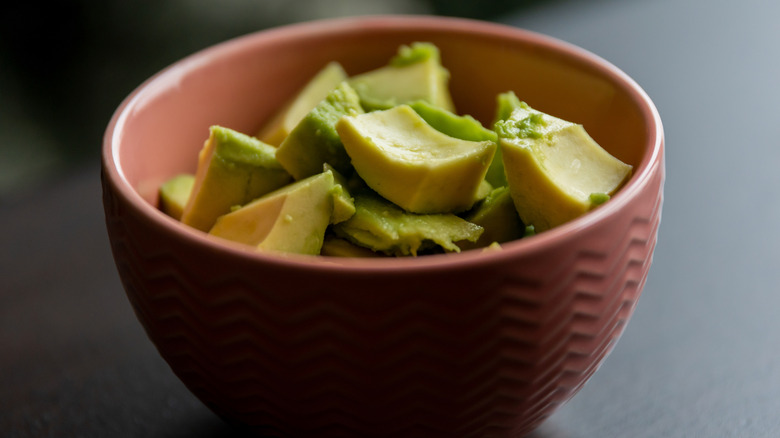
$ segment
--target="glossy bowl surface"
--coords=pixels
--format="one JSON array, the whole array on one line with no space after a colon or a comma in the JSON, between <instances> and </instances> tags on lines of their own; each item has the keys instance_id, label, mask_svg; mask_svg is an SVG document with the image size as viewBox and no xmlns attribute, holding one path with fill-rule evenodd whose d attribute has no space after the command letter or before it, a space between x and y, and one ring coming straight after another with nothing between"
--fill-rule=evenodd
<instances>
[{"instance_id":1,"label":"glossy bowl surface","mask_svg":"<svg viewBox=\"0 0 780 438\"><path fill-rule=\"evenodd\" d=\"M222 43L189 56L146 81L120 105L106 130L103 149L103 181L106 222L116 264L128 297L149 338L187 388L224 419L267 436L515 437L530 432L577 392L611 351L634 310L650 269L661 214L664 176L664 141L660 116L646 93L622 71L596 55L556 39L512 27L469 20L426 16L383 16L316 21L267 30ZM503 245L503 251L479 251L401 259L342 259L255 253L181 225L156 209L158 184L177 173L194 172L197 156L211 125L218 124L252 134L320 67L336 59L352 74L384 65L400 44L430 40L440 48L443 63L451 71L451 90L459 113L468 113L487 124L492 120L496 95L510 89L536 109L579 123L608 151L634 166L633 178L609 202L576 220L536 236Z\"/></svg>"}]
</instances>

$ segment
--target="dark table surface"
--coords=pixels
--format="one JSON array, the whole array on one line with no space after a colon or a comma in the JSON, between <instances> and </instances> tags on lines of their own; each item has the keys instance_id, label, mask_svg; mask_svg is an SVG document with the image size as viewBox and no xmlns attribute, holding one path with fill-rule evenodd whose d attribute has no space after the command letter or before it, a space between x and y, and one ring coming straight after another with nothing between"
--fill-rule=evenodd
<instances>
[{"instance_id":1,"label":"dark table surface","mask_svg":"<svg viewBox=\"0 0 780 438\"><path fill-rule=\"evenodd\" d=\"M655 101L664 122L667 141L667 179L664 211L654 263L640 302L619 344L584 389L531 436L537 438L682 437L780 437L780 154L780 2L773 1L634 0L550 1L521 13L504 15L499 21L558 37L597 53L633 76ZM95 161L17 201L0 205L0 436L7 437L204 437L231 436L234 432L190 394L161 359L133 315L113 265L103 221L98 165Z\"/></svg>"}]
</instances>

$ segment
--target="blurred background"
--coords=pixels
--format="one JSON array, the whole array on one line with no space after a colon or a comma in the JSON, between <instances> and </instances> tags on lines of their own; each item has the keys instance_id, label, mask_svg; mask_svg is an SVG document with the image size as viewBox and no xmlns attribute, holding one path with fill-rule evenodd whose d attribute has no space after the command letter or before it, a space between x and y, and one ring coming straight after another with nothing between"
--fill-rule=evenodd
<instances>
[{"instance_id":1,"label":"blurred background","mask_svg":"<svg viewBox=\"0 0 780 438\"><path fill-rule=\"evenodd\" d=\"M125 96L147 78L171 63L198 50L227 39L278 25L338 16L376 14L432 14L487 19L554 0L366 0L164 0L120 1L116 0L36 1L32 0L4 5L4 24L0 28L0 205L13 202L39 187L86 163L94 164L99 158L103 132L114 110Z\"/></svg>"}]
</instances>

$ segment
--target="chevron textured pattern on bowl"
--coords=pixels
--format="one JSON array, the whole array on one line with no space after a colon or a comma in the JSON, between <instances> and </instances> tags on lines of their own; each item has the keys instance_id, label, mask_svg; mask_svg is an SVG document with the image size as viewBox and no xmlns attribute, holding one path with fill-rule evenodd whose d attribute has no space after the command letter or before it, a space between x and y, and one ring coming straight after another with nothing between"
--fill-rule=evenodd
<instances>
[{"instance_id":1,"label":"chevron textured pattern on bowl","mask_svg":"<svg viewBox=\"0 0 780 438\"><path fill-rule=\"evenodd\" d=\"M169 365L194 394L226 420L248 426L264 436L457 437L517 437L531 431L579 390L614 346L634 308L650 267L660 219L664 173L662 159L646 183L655 187L630 201L631 214L614 215L581 230L568 246L541 246L513 257L497 258L488 263L454 264L452 269L426 268L400 274L394 270L356 270L346 275L340 270L305 269L293 264L264 264L235 253L223 253L155 226L104 179L105 212L115 260L129 299L147 333Z\"/></svg>"}]
</instances>

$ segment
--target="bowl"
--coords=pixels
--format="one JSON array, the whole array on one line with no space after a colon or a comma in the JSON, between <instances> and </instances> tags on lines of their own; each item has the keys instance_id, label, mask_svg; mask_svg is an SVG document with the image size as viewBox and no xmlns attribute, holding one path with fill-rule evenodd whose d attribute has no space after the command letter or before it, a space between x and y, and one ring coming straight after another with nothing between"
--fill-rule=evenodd
<instances>
[{"instance_id":1,"label":"bowl","mask_svg":"<svg viewBox=\"0 0 780 438\"><path fill-rule=\"evenodd\" d=\"M630 77L600 57L565 42L514 27L471 20L428 16L372 16L306 22L249 34L200 51L168 67L138 87L120 105L107 127L103 145L102 178L106 225L117 269L134 312L157 350L192 393L227 422L264 436L307 437L353 436L362 437L518 437L530 432L579 391L614 347L633 312L650 270L661 215L665 167L662 123L651 99ZM451 90L457 110L489 124L498 93L510 90L539 110L582 124L605 149L635 168L631 178L609 202L575 220L535 236L506 243L500 251L475 250L410 258L353 259L306 256L282 256L250 251L182 225L156 209L158 184L180 172L192 172L210 125L218 124L252 134L312 75L329 61L339 60L350 75L384 65L400 44L429 40L440 48L443 63L451 71Z\"/></svg>"}]
</instances>

